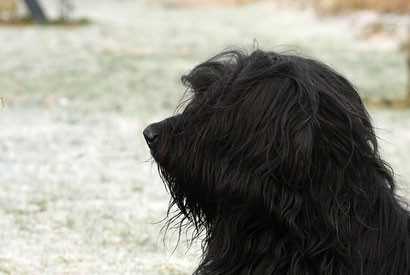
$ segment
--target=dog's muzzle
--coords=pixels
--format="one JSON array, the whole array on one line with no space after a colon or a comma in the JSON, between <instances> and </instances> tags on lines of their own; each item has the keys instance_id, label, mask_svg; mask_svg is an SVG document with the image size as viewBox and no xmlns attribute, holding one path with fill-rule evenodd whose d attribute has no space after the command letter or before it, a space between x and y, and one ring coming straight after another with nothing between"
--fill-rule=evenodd
<instances>
[{"instance_id":1,"label":"dog's muzzle","mask_svg":"<svg viewBox=\"0 0 410 275\"><path fill-rule=\"evenodd\" d=\"M144 128L143 134L148 146L151 149L153 149L158 145L159 141L159 132L160 134L159 128L156 124L156 123L148 125L145 129Z\"/></svg>"}]
</instances>

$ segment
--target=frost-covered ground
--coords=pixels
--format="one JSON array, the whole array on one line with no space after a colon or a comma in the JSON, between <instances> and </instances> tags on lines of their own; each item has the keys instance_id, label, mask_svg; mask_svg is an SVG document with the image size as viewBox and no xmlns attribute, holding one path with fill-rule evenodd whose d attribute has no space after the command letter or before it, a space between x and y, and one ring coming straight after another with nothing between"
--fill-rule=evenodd
<instances>
[{"instance_id":1,"label":"frost-covered ground","mask_svg":"<svg viewBox=\"0 0 410 275\"><path fill-rule=\"evenodd\" d=\"M311 12L282 9L266 4L233 7L167 8L141 1L110 1L85 0L76 2L77 15L90 17L94 24L82 27L31 26L27 27L0 27L0 93L7 106L0 112L0 273L13 274L188 274L198 262L198 244L187 252L183 243L174 253L175 236L169 235L168 245L164 247L159 222L165 214L168 197L151 161L141 133L148 123L171 115L183 92L178 77L197 63L228 46L251 46L255 37L263 49L295 50L317 57L337 68L353 81L364 97L396 99L405 96L405 53L399 50L401 41L395 37L363 39L351 21L341 19L317 18ZM371 113L380 136L383 153L397 173L404 194L410 198L410 111L372 109ZM58 1L47 0L51 10Z\"/></svg>"}]
</instances>

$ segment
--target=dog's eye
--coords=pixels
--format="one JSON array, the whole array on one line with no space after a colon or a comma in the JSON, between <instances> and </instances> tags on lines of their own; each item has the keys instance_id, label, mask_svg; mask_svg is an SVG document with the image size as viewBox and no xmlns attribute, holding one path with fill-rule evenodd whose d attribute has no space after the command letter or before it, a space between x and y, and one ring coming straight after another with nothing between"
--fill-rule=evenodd
<instances>
[{"instance_id":1,"label":"dog's eye","mask_svg":"<svg viewBox=\"0 0 410 275\"><path fill-rule=\"evenodd\" d=\"M273 56L270 58L272 60L270 61L277 62L280 60L279 56Z\"/></svg>"}]
</instances>

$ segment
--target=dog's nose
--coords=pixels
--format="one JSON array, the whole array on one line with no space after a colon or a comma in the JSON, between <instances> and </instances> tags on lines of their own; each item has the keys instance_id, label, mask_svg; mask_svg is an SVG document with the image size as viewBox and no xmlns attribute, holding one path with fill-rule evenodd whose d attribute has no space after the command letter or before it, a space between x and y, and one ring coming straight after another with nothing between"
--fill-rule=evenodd
<instances>
[{"instance_id":1,"label":"dog's nose","mask_svg":"<svg viewBox=\"0 0 410 275\"><path fill-rule=\"evenodd\" d=\"M143 134L146 141L148 145L151 149L156 145L159 138L159 132L158 127L155 126L155 124L150 124L144 129Z\"/></svg>"}]
</instances>

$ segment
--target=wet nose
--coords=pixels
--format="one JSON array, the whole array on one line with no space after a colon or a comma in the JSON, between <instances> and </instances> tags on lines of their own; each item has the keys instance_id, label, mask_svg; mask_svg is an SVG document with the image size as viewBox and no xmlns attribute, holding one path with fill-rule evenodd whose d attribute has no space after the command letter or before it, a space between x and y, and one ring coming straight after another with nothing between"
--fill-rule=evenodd
<instances>
[{"instance_id":1,"label":"wet nose","mask_svg":"<svg viewBox=\"0 0 410 275\"><path fill-rule=\"evenodd\" d=\"M148 145L151 149L155 146L159 138L159 132L158 127L155 126L155 124L150 124L144 129L143 134L146 141Z\"/></svg>"}]
</instances>

